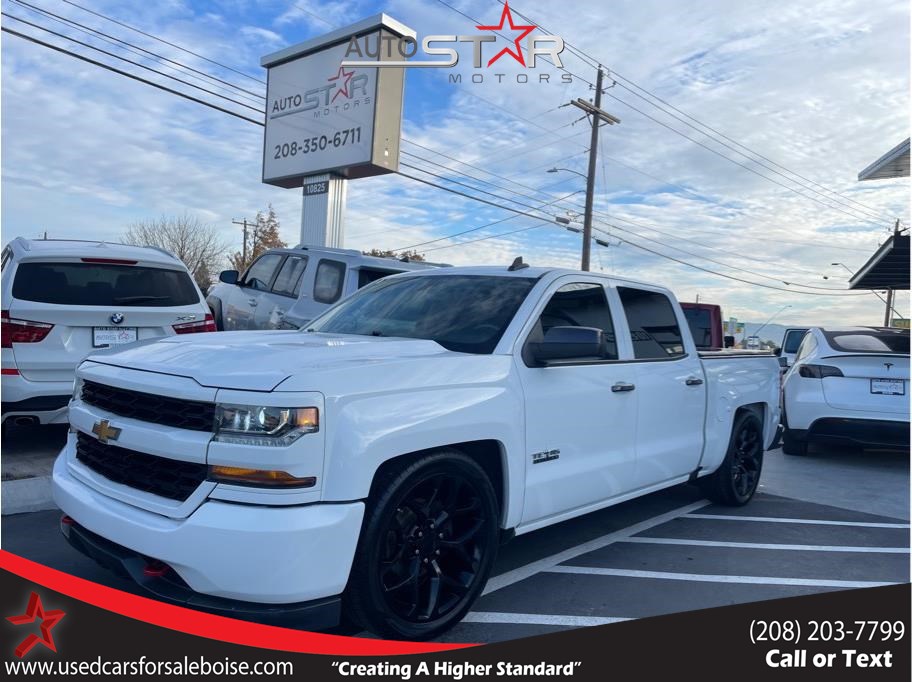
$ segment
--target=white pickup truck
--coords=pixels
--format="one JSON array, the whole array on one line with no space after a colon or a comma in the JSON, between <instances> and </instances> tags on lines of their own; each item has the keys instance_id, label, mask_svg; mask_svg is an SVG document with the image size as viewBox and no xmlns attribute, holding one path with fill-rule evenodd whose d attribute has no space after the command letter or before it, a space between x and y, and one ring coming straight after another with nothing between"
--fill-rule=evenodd
<instances>
[{"instance_id":1,"label":"white pickup truck","mask_svg":"<svg viewBox=\"0 0 912 682\"><path fill-rule=\"evenodd\" d=\"M713 500L737 506L749 502L758 484L764 451L774 440L779 420L777 359L768 354L696 351L681 308L667 289L591 273L529 267L518 262L508 267L449 268L396 275L373 283L318 317L306 330L241 332L174 337L92 355L78 369L68 441L53 469L54 498L64 513L61 528L73 546L165 598L213 610L266 619L288 616L309 627L331 626L341 614L383 637L430 638L460 620L483 589L500 541L677 484L695 480Z\"/></svg>"}]
</instances>

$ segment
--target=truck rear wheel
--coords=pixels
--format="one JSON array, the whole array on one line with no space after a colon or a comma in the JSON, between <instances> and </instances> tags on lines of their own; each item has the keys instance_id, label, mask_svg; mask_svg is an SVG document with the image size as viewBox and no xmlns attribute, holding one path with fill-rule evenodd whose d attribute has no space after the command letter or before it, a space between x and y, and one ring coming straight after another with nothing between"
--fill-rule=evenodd
<instances>
[{"instance_id":1,"label":"truck rear wheel","mask_svg":"<svg viewBox=\"0 0 912 682\"><path fill-rule=\"evenodd\" d=\"M743 411L734 421L730 443L725 458L717 471L710 475L699 480L702 491L712 501L731 506L741 506L750 501L758 486L762 467L764 447L762 421L756 413L751 411Z\"/></svg>"},{"instance_id":2,"label":"truck rear wheel","mask_svg":"<svg viewBox=\"0 0 912 682\"><path fill-rule=\"evenodd\" d=\"M375 487L376 492L368 502L361 534L348 585L343 601L347 616L368 630L385 637L414 640L431 638L456 624L464 616L483 589L492 568L498 544L498 506L495 492L484 470L470 458L455 451L440 451L384 474Z\"/></svg>"}]
</instances>

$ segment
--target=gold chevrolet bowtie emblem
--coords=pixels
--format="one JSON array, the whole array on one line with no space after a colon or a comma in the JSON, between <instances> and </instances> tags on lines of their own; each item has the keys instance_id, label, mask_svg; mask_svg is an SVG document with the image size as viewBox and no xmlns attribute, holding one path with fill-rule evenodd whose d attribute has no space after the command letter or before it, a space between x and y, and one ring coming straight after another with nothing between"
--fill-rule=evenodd
<instances>
[{"instance_id":1,"label":"gold chevrolet bowtie emblem","mask_svg":"<svg viewBox=\"0 0 912 682\"><path fill-rule=\"evenodd\" d=\"M106 443L110 440L117 440L122 430L119 428L111 426L108 420L104 419L93 424L92 431L101 443Z\"/></svg>"}]
</instances>

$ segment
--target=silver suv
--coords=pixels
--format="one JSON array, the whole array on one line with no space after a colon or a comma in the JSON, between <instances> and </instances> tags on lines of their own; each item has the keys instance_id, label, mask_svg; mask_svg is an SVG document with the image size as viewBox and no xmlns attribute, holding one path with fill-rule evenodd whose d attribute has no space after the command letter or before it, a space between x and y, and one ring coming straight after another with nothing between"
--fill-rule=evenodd
<instances>
[{"instance_id":1,"label":"silver suv","mask_svg":"<svg viewBox=\"0 0 912 682\"><path fill-rule=\"evenodd\" d=\"M220 272L220 281L210 289L206 298L219 330L227 331L257 329L299 329L335 303L371 282L393 274L440 266L436 264L362 255L361 251L326 247L306 247L300 245L292 249L275 249L267 251L254 261L241 276L235 269Z\"/></svg>"}]
</instances>

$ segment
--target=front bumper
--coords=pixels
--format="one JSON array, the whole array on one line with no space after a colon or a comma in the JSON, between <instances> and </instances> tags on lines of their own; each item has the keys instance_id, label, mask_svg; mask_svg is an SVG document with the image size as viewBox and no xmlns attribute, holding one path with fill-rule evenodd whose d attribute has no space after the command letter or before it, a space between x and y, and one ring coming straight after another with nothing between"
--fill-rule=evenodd
<instances>
[{"instance_id":1,"label":"front bumper","mask_svg":"<svg viewBox=\"0 0 912 682\"><path fill-rule=\"evenodd\" d=\"M116 563L134 565L130 559L152 560L166 564L189 592L202 596L248 603L251 611L254 604L279 605L294 610L303 602L339 596L345 588L359 536L364 509L363 502L273 507L206 500L186 518L176 519L150 512L102 494L71 475L64 454L56 460L53 475L54 502L73 520L81 551L93 540L94 552L116 557ZM163 597L187 603L192 601L157 583ZM149 588L149 581L137 581Z\"/></svg>"}]
</instances>

